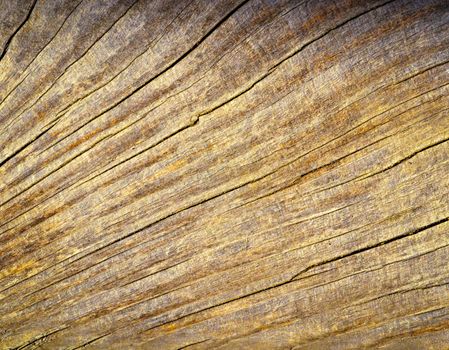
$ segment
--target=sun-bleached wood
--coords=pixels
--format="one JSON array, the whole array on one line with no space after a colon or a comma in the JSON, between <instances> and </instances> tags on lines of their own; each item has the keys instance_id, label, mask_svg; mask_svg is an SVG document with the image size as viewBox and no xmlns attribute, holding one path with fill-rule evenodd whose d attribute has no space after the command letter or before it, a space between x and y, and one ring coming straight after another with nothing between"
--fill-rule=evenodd
<instances>
[{"instance_id":1,"label":"sun-bleached wood","mask_svg":"<svg viewBox=\"0 0 449 350\"><path fill-rule=\"evenodd\" d=\"M449 349L449 111L449 7L446 0L377 1L193 0L36 0L0 2L0 349L81 349Z\"/></svg>"}]
</instances>

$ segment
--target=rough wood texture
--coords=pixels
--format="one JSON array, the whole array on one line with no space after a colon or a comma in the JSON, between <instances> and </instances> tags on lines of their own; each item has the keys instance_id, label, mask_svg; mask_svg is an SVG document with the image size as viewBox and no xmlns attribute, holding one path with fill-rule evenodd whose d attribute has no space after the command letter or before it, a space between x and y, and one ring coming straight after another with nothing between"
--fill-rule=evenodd
<instances>
[{"instance_id":1,"label":"rough wood texture","mask_svg":"<svg viewBox=\"0 0 449 350\"><path fill-rule=\"evenodd\" d=\"M2 349L186 349L449 349L449 146L449 4L447 0L396 0L392 1L176 0L0 0L0 336Z\"/></svg>"}]
</instances>

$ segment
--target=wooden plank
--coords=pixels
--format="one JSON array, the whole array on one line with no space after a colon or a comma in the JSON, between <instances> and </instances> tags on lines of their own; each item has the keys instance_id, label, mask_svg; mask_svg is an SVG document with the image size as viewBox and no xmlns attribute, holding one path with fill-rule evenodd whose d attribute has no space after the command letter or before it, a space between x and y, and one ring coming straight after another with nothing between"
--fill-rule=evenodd
<instances>
[{"instance_id":1,"label":"wooden plank","mask_svg":"<svg viewBox=\"0 0 449 350\"><path fill-rule=\"evenodd\" d=\"M449 349L449 197L449 92L449 6L445 0L340 1L234 0L77 1L41 0L34 2L1 2L0 15L0 137L0 340L2 349L124 349L379 349Z\"/></svg>"}]
</instances>

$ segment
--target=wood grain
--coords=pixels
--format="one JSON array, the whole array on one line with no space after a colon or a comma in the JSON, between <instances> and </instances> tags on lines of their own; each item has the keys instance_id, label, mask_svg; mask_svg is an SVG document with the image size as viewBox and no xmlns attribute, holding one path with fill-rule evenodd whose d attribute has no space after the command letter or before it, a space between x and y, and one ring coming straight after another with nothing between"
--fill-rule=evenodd
<instances>
[{"instance_id":1,"label":"wood grain","mask_svg":"<svg viewBox=\"0 0 449 350\"><path fill-rule=\"evenodd\" d=\"M52 0L0 1L0 349L24 349L449 349L449 11L447 0L328 0L151 0Z\"/></svg>"}]
</instances>

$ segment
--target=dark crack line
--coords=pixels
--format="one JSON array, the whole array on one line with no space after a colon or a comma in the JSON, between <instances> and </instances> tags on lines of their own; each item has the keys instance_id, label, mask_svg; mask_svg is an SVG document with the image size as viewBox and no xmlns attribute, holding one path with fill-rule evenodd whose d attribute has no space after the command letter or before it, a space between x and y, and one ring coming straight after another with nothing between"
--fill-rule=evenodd
<instances>
[{"instance_id":1,"label":"dark crack line","mask_svg":"<svg viewBox=\"0 0 449 350\"><path fill-rule=\"evenodd\" d=\"M50 90L58 83L61 77L63 77L68 70L86 56L91 48L99 42L104 36L108 34L113 27L123 18L127 15L127 14L136 4L140 0L135 0L128 9L112 23L112 25L103 32L100 37L95 40L84 52L84 53L67 66L64 70L54 81L37 99L34 103L9 123L6 128L8 128L13 122L19 118L25 113L34 107L47 93ZM58 120L58 118L50 122L50 124Z\"/></svg>"},{"instance_id":2,"label":"dark crack line","mask_svg":"<svg viewBox=\"0 0 449 350\"><path fill-rule=\"evenodd\" d=\"M148 148L149 149L156 146L162 142L182 131L196 124L201 116L207 114L228 103L249 90L261 80L272 73L279 65L286 61L329 33L341 27L351 21L367 13L396 0L390 0L369 10L365 11L360 14L349 19L330 29L323 34L306 43L292 53L270 68L268 72L258 80L248 89L208 111L199 115L189 124L181 128L160 140L160 141ZM246 0L238 5L224 17L204 36L189 50L181 56L160 73L135 90L99 115L95 117L82 126L75 130L72 134L80 129L95 119L106 113L120 104L129 97L158 77L167 71L183 59L207 38L210 34L230 17L242 6L249 0ZM0 205L1 206L5 204L11 200L29 189L54 172L54 171L29 187ZM86 150L65 162L62 166L58 167L55 171L59 170L73 160L88 150ZM146 148L131 157L115 165L115 167L130 159L131 159L147 150ZM99 176L110 169L108 169L97 175L95 177ZM103 140L102 139L89 148L91 148ZM284 166L287 166L291 163L289 163Z\"/></svg>"},{"instance_id":3,"label":"dark crack line","mask_svg":"<svg viewBox=\"0 0 449 350\"><path fill-rule=\"evenodd\" d=\"M179 290L187 288L191 286L190 284L185 284L180 286L162 293L146 298L145 299L134 302L132 302L119 310L122 312L130 308L136 307L136 306L156 299L161 298L167 295L175 292ZM125 327L119 327L117 330L123 329Z\"/></svg>"},{"instance_id":4,"label":"dark crack line","mask_svg":"<svg viewBox=\"0 0 449 350\"><path fill-rule=\"evenodd\" d=\"M186 207L167 215L140 228L127 234L112 241L101 247L99 247L92 251L80 257L73 261L73 262L95 253L108 247L114 244L124 240L130 237L151 227L156 225L161 222L182 212L201 205L213 200L219 197L239 189L253 182L258 180L253 180L244 183L228 190L223 191L211 197L198 202ZM69 256L66 260L70 258Z\"/></svg>"},{"instance_id":5,"label":"dark crack line","mask_svg":"<svg viewBox=\"0 0 449 350\"><path fill-rule=\"evenodd\" d=\"M51 196L47 200L61 192L72 187L76 188L100 176L110 170L122 164L159 145L168 139L185 130L192 127L198 123L200 118L201 117L211 113L217 109L233 101L251 89L266 77L273 72L268 72L254 82L251 86L229 99L207 111L200 114L192 118L190 123L164 137L152 145L136 153L130 157L118 163L87 180L78 184L79 181L61 189ZM107 135L97 141L87 149L79 153L66 161L61 165L44 176L36 182L30 185L4 202L0 204L1 207L19 196L44 180L71 162L84 154L103 141L122 131L123 129L113 134ZM30 143L34 142L38 138L45 134L45 132L52 128L54 124L39 134L37 138L33 139ZM25 145L14 154L4 161L5 162L24 149L28 145ZM81 180L89 176L89 174L83 178ZM38 204L33 207L34 209ZM4 163L0 163L1 166ZM7 222L15 220L13 219Z\"/></svg>"},{"instance_id":6,"label":"dark crack line","mask_svg":"<svg viewBox=\"0 0 449 350\"><path fill-rule=\"evenodd\" d=\"M378 91L382 89L389 89L403 83L420 75L434 68L446 63L448 62L444 62L435 65L426 69L417 72L412 75L400 80L396 82L393 82L387 85L383 85L379 86L367 94L344 106L335 112L334 114L337 114L351 106L361 101L362 100L367 98ZM444 84L437 87L415 96L404 101L399 104L392 107L378 114L358 125L357 127L362 125L368 122L372 119L389 111L414 99L422 96L433 91L442 87L446 86L448 84Z\"/></svg>"},{"instance_id":7,"label":"dark crack line","mask_svg":"<svg viewBox=\"0 0 449 350\"><path fill-rule=\"evenodd\" d=\"M55 334L55 333L59 332L68 328L69 327L63 327L56 330L47 333L34 339L23 344L18 346L19 347L10 348L10 350L20 350L24 349L29 346L37 343L44 340L48 337Z\"/></svg>"},{"instance_id":8,"label":"dark crack line","mask_svg":"<svg viewBox=\"0 0 449 350\"><path fill-rule=\"evenodd\" d=\"M171 26L172 26L181 15L187 7L189 7L194 1L195 0L191 0L182 8L170 22L167 26L163 29L161 34L153 40L152 41L148 47L146 48L145 52L147 52L150 47L153 48L157 45L162 38L166 35L169 30L167 29Z\"/></svg>"},{"instance_id":9,"label":"dark crack line","mask_svg":"<svg viewBox=\"0 0 449 350\"><path fill-rule=\"evenodd\" d=\"M207 74L217 63L223 59L223 57L232 52L240 46L240 44L250 37L255 35L263 30L271 24L280 19L275 17L265 23L260 29L253 33L249 34L237 43L230 49L228 50L213 63L198 79L185 88L179 91L174 94L167 97L164 101L153 108L143 116L127 126L125 127L127 128L146 117L146 115L162 105L170 99L174 97L187 90L197 83L205 78Z\"/></svg>"},{"instance_id":10,"label":"dark crack line","mask_svg":"<svg viewBox=\"0 0 449 350\"><path fill-rule=\"evenodd\" d=\"M333 139L311 150L278 168L274 172L292 164L310 153L317 150L334 141L342 137L377 117L414 99L422 96L447 85L446 84L430 90L413 97L378 114L361 123ZM75 183L58 191L53 195L46 199L47 201L63 191L73 186L78 187L96 178L110 170L139 155L148 150L155 147L164 141L182 131L194 125L199 121L196 118L192 123L177 130L156 143L128 158L105 170L91 178L79 184ZM74 159L93 148L95 146L102 141L115 135L124 130L124 128L115 133L106 136L102 138L87 149L64 164L55 170L58 170ZM269 74L268 73L251 85L249 89L243 91L229 100L212 109L214 110L230 102L249 90L262 80ZM295 185L296 183L293 184L272 192L242 205L241 206L248 204L260 199L264 198ZM37 182L33 184L0 205L0 207L29 189L54 172L52 172ZM29 143L34 142L55 125L53 124ZM1 227L34 208L40 204L40 203L34 206L27 211L15 217L4 224L0 225ZM0 167L11 158L28 146L28 144L0 164ZM361 177L359 177L340 184L344 184ZM337 161L350 155L355 152L352 153L336 160ZM199 115L201 116L213 112L211 111ZM322 167L331 165L330 162ZM300 176L302 177L309 174L307 173ZM423 72L421 72L414 75L415 76ZM287 95L293 91L293 90L286 94ZM83 178L89 177L88 175ZM272 175L272 173L266 175ZM405 113L403 112L398 115Z\"/></svg>"},{"instance_id":11,"label":"dark crack line","mask_svg":"<svg viewBox=\"0 0 449 350\"><path fill-rule=\"evenodd\" d=\"M70 278L74 276L98 265L106 261L110 260L128 250L120 251L101 260L72 274L61 278L53 282L48 285L26 295L25 297L32 295L46 288ZM16 286L29 280L36 276L56 267L64 263L74 257L76 257L76 254L62 260L54 265L48 267L32 275L27 277L20 281L0 291L1 294L15 287ZM88 254L77 258L69 262L68 264L72 264L82 259L86 256L91 254ZM101 250L100 248L95 251ZM161 262L160 260L155 263ZM0 300L4 300L2 297ZM133 247L129 248L132 249Z\"/></svg>"},{"instance_id":12,"label":"dark crack line","mask_svg":"<svg viewBox=\"0 0 449 350\"><path fill-rule=\"evenodd\" d=\"M281 14L281 17L284 17L291 12L297 9L298 7L303 5L309 2L309 0L303 0L305 1L301 1L293 7Z\"/></svg>"},{"instance_id":13,"label":"dark crack line","mask_svg":"<svg viewBox=\"0 0 449 350\"><path fill-rule=\"evenodd\" d=\"M69 263L74 263L74 262L84 258L95 253L99 251L107 248L136 234L156 225L161 222L180 213L208 202L213 200L219 197L239 189L251 183L253 183L261 179L254 179L256 180L251 180L230 189L221 192L211 197L198 202L174 212L152 222L136 230L129 233L110 242L103 246L99 247L88 253L79 257ZM29 279L42 272L50 268L50 267L39 272L32 276L30 276L23 280L16 283L17 284ZM70 256L61 261L57 265L62 263L67 260L68 260L74 256ZM14 286L11 286L5 289L11 289ZM268 173L265 177L270 175Z\"/></svg>"},{"instance_id":14,"label":"dark crack line","mask_svg":"<svg viewBox=\"0 0 449 350\"><path fill-rule=\"evenodd\" d=\"M437 112L428 117L421 119L402 129L401 129L394 133L381 138L365 146L338 159L337 161L341 160L355 153L387 139L395 136L406 131L415 125L427 119L439 114L448 109L444 109ZM375 175L375 174L366 176L360 175L335 185L321 189L312 193L314 194L337 187L350 182L355 181L360 181ZM418 153L436 145L432 145L418 151L411 155L397 162L391 166L385 169L378 172L379 173L390 169L406 160L413 157ZM402 112L394 117L395 118L403 114L408 112L413 109L421 106L415 106ZM281 189L283 190L291 186L288 186ZM386 122L379 125L387 124L389 121ZM312 192L306 192L305 195L309 194ZM327 165L329 165L334 162L332 162Z\"/></svg>"},{"instance_id":15,"label":"dark crack line","mask_svg":"<svg viewBox=\"0 0 449 350\"><path fill-rule=\"evenodd\" d=\"M306 268L289 280L261 290L239 297L233 299L189 314L180 317L174 320L169 321L163 324L171 323L197 313L223 305L246 297L266 291L289 283L299 281L298 276L313 268L329 263L357 254L367 251L372 249L401 239L406 237L411 236L446 222L448 221L448 217L438 221L417 229L413 230L409 232L367 247L359 249L347 254L315 264ZM434 250L437 250L446 247L446 246L438 248ZM150 329L158 327L162 325L157 325L159 326L151 327ZM385 267L386 265L378 268L377 270ZM407 259L415 258L418 256L414 256ZM391 263L387 265L398 262L397 261ZM359 273L363 273L367 271L362 271ZM349 276L345 276L344 278L351 277ZM429 251L424 254L430 253ZM436 287L435 285L430 287Z\"/></svg>"},{"instance_id":16,"label":"dark crack line","mask_svg":"<svg viewBox=\"0 0 449 350\"><path fill-rule=\"evenodd\" d=\"M329 162L305 172L294 179L287 185L279 189L276 189L264 195L258 197L252 200L232 208L230 210L238 209L239 208L248 205L257 201L271 196L275 194L286 190L298 184L300 180L324 169L339 163L344 159L361 151L391 136L393 136L389 135L377 140L370 143L362 147ZM322 147L322 145L302 155L287 163L280 166L264 176L254 181L257 182L267 177L276 173L280 170L288 166L302 158L312 152Z\"/></svg>"},{"instance_id":17,"label":"dark crack line","mask_svg":"<svg viewBox=\"0 0 449 350\"><path fill-rule=\"evenodd\" d=\"M349 274L337 279L333 279L333 280L318 284L313 286L313 288L321 287L329 284L339 282L346 279L354 277L360 275L370 273L381 270L391 265L402 263L424 256L435 253L437 251L442 249L446 249L449 245L444 245L432 250L422 253L408 257L404 259L395 260L375 268L371 268L367 270L360 270L354 273ZM322 273L325 273L331 270L335 270L337 268L332 268L332 269L321 271L304 276L295 280L298 281L313 277L318 275Z\"/></svg>"},{"instance_id":18,"label":"dark crack line","mask_svg":"<svg viewBox=\"0 0 449 350\"><path fill-rule=\"evenodd\" d=\"M126 283L120 286L123 287L124 287L130 284L134 283L152 276L170 269L182 264L192 259L190 257L179 262L164 268L154 272Z\"/></svg>"},{"instance_id":19,"label":"dark crack line","mask_svg":"<svg viewBox=\"0 0 449 350\"><path fill-rule=\"evenodd\" d=\"M430 149L438 146L448 141L449 139L449 138L445 138L435 143L429 145L416 151L405 157L395 162L389 166L385 168L375 172L371 174L369 174L364 177L359 178L355 181L361 181L387 171L411 159L420 153L424 152Z\"/></svg>"},{"instance_id":20,"label":"dark crack line","mask_svg":"<svg viewBox=\"0 0 449 350\"><path fill-rule=\"evenodd\" d=\"M87 151L87 150L83 152L74 156L66 161L55 169L51 171L47 174L34 183L33 183L22 190L2 203L1 202L0 207L3 206L19 196L30 189L31 188L37 185L56 172L72 161L80 156ZM51 126L44 131L39 134L36 138L29 142L31 143L43 135L44 135L47 130L53 127L54 126ZM103 141L105 139L109 138L109 136L105 136L96 143ZM27 144L21 148L23 149L26 148ZM13 155L9 157L9 159L11 158L15 155ZM19 149L16 153L20 153ZM3 162L6 162L8 159L7 159ZM53 196L57 194L56 192Z\"/></svg>"},{"instance_id":21,"label":"dark crack line","mask_svg":"<svg viewBox=\"0 0 449 350\"><path fill-rule=\"evenodd\" d=\"M289 55L287 56L285 60L287 60L305 49L315 42L321 39L330 33L342 27L348 23L357 19L365 15L366 14L376 10L389 4L397 0L389 0L387 1L382 3L378 5L364 11L346 20L327 30L323 33L313 39L298 49L294 51ZM283 61L280 62L271 68L274 69L278 67Z\"/></svg>"},{"instance_id":22,"label":"dark crack line","mask_svg":"<svg viewBox=\"0 0 449 350\"><path fill-rule=\"evenodd\" d=\"M75 64L81 60L87 54L91 48L101 40L104 36L108 34L111 29L130 11L139 0L134 0L131 6L121 15L100 35L100 37L95 40L84 52L64 69L64 70L38 98L27 108L19 114L19 115L12 119L4 129L6 129L24 114L33 108L47 93L49 91L58 83L60 78Z\"/></svg>"},{"instance_id":23,"label":"dark crack line","mask_svg":"<svg viewBox=\"0 0 449 350\"><path fill-rule=\"evenodd\" d=\"M312 40L306 43L296 50L291 54L284 58L269 69L267 73L257 80L248 88L239 93L235 96L211 109L198 115L191 124L179 129L163 139L157 143L145 149L109 168L99 174L88 180L85 182L89 181L103 174L113 168L124 163L125 162L156 146L167 139L195 125L198 121L200 117L210 113L244 94L245 93L250 90L258 83L269 75L279 66L283 63L309 46L329 33L337 29L351 21L367 13L385 5L396 0L390 0L369 10L365 11L360 14L349 19L330 29L323 34ZM287 166L292 163L288 163L284 165ZM82 185L84 182L79 185Z\"/></svg>"},{"instance_id":24,"label":"dark crack line","mask_svg":"<svg viewBox=\"0 0 449 350\"><path fill-rule=\"evenodd\" d=\"M377 143L404 131L405 130L399 130L398 132L381 138L361 148L347 154L341 157L319 167L313 169L301 175L286 186L283 187L249 201L231 209L236 209L252 203L256 201L267 197L297 185L300 179L326 167L331 166L352 155ZM297 157L291 161L282 165L271 173L266 175L271 175L288 166L296 162L311 153L322 148L328 144L341 138L363 125L379 116L388 112L411 100L421 96L439 88L443 86L431 90L407 100L380 113L357 125L349 130L338 136L303 154ZM357 177L339 184L335 186L329 187L315 193L330 189L361 178L363 175ZM396 117L418 106L414 106L402 112L395 116Z\"/></svg>"},{"instance_id":25,"label":"dark crack line","mask_svg":"<svg viewBox=\"0 0 449 350\"><path fill-rule=\"evenodd\" d=\"M213 305L178 317L174 319L151 327L144 331L148 331L180 320L196 314L228 304L235 301L268 291L291 283L298 282L297 278L302 274L314 268L346 258L378 247L401 239L413 235L441 224L448 221L449 218L445 218L417 229L408 232L384 241L355 250L350 253L346 254L311 265L293 276L292 278L286 281L252 292L248 294L231 299L218 304Z\"/></svg>"},{"instance_id":26,"label":"dark crack line","mask_svg":"<svg viewBox=\"0 0 449 350\"><path fill-rule=\"evenodd\" d=\"M316 194L325 191L341 186L354 181L358 182L374 176L389 170L400 164L405 161L409 160L420 153L428 149L436 146L449 140L449 139L447 139L436 143L437 144L430 145L424 148L413 153L405 158L402 159L398 161L386 168L378 171L372 174L365 174L359 175L348 180L338 183L334 185L317 190L313 192L312 193L312 194ZM433 115L436 115L440 113L437 113ZM309 192L305 194L310 194L310 192Z\"/></svg>"},{"instance_id":27,"label":"dark crack line","mask_svg":"<svg viewBox=\"0 0 449 350\"><path fill-rule=\"evenodd\" d=\"M245 4L248 0L246 0L239 4L224 17L204 36L191 48L161 72L142 85L110 107L97 116L90 120L88 122L77 129L70 134L65 137L67 137L76 132L95 119L106 113L117 106L155 79L170 69L183 59L212 34L213 31L217 28L236 12L239 8ZM389 0L389 1L365 11L342 22L336 26L326 31L322 34L301 46L301 47L271 67L268 72L260 79L253 84L250 88L270 74L275 69L283 63L303 50L312 44L325 36L331 32L336 30L349 22L391 2L396 0ZM196 118L209 113L238 97L242 94L251 89L249 89L237 95L229 100L222 103L222 104L215 107L213 109L201 114ZM193 125L191 124L179 129L153 146L153 147L180 132ZM144 149L129 159L140 154L145 151ZM197 120L192 123L196 125ZM122 162L116 165L120 165Z\"/></svg>"},{"instance_id":28,"label":"dark crack line","mask_svg":"<svg viewBox=\"0 0 449 350\"><path fill-rule=\"evenodd\" d=\"M250 0L246 0L238 5L225 16L218 22L201 38L189 49L165 68L159 73L155 75L151 78L115 103L109 107L99 114L90 119L84 124L80 126L73 131L62 139L58 141L58 143L75 133L103 115L110 111L121 104L126 100L141 90L153 81L161 76L172 68L186 57L201 44L222 24L238 10L242 6Z\"/></svg>"},{"instance_id":29,"label":"dark crack line","mask_svg":"<svg viewBox=\"0 0 449 350\"><path fill-rule=\"evenodd\" d=\"M397 290L386 294L381 295L377 297L369 299L359 303L352 304L347 307L343 308L342 311L347 309L350 308L355 307L366 304L386 298L393 296L393 295L404 294L415 291L420 290L426 290L428 289L444 287L449 285L449 281L445 283L431 284L423 286L418 286L413 288Z\"/></svg>"},{"instance_id":30,"label":"dark crack line","mask_svg":"<svg viewBox=\"0 0 449 350\"><path fill-rule=\"evenodd\" d=\"M101 172L85 181L78 184L73 184L75 188L87 183L109 171L134 158L149 150L154 148L165 141L186 130L196 125L201 117L207 115L238 98L250 90L261 81L271 73L265 74L246 89L240 92L236 95L209 110L191 118L191 122L183 127L178 129L170 134L164 137L152 145L148 147L143 149L129 157L110 167ZM124 130L130 126L128 126L123 129L110 136L113 136Z\"/></svg>"},{"instance_id":31,"label":"dark crack line","mask_svg":"<svg viewBox=\"0 0 449 350\"><path fill-rule=\"evenodd\" d=\"M259 178L251 180L230 189L217 194L209 198L196 203L174 212L143 227L114 240L102 247L96 249L77 259L77 260L94 253L111 245L121 241L130 237L137 233L149 228L159 223L164 220L176 215L187 210L198 206L239 189L247 185L258 181L270 175L276 171L267 174ZM142 88L151 81L162 74L167 71L184 58L199 45L217 28L242 6L249 0L246 0L239 4L224 17L204 36L189 50L180 57L159 74L143 85L135 90L129 95L118 102L113 106L110 109L121 103L131 95ZM338 25L327 31L323 34L303 45L293 53L289 55L271 68L262 78L268 75L282 63L303 50L314 42L320 39L329 33L341 27L351 21L362 16L367 13L394 1L396 0L391 0L372 8L346 20ZM191 124L187 125L175 133L179 133L181 131L190 127L198 122L200 116L210 113L230 101L226 101L221 104L206 112L196 117ZM57 170L72 160L72 158L56 170ZM256 81L248 90L252 88L258 82ZM231 99L231 100L240 96L243 92ZM107 113L106 111L101 114ZM289 164L283 165L288 166Z\"/></svg>"},{"instance_id":32,"label":"dark crack line","mask_svg":"<svg viewBox=\"0 0 449 350\"><path fill-rule=\"evenodd\" d=\"M402 83L406 81L414 78L418 76L435 68L445 65L449 62L449 60L445 60L447 61L440 62L430 66L426 68L407 77L398 81L399 82L395 82L393 86L395 86Z\"/></svg>"},{"instance_id":33,"label":"dark crack line","mask_svg":"<svg viewBox=\"0 0 449 350\"><path fill-rule=\"evenodd\" d=\"M419 233L426 230L449 221L448 217L422 227L381 242L362 248L356 250L350 253L339 256L310 266L298 273L288 280L252 293L229 300L222 303L211 306L182 316L175 319L153 327L146 330L153 329L168 323L174 322L192 315L201 312L220 306L257 294L279 287L286 284L299 281L298 277L308 271L314 268L346 258L378 247ZM388 265L399 262L397 260L386 265L381 266L376 269L367 271L372 271L381 269ZM434 249L437 250L446 247L445 246ZM407 259L407 260L418 257L414 256ZM368 272L366 271L362 271L356 274ZM342 277L344 278L351 277L352 275ZM427 251L425 254L432 253ZM425 255L423 253L417 256ZM175 266L183 262L174 265Z\"/></svg>"},{"instance_id":34,"label":"dark crack line","mask_svg":"<svg viewBox=\"0 0 449 350\"><path fill-rule=\"evenodd\" d=\"M314 338L296 345L292 350L300 349L304 349L304 345L306 345L310 348L316 348L316 346L310 345L318 343L324 339L334 338L347 333L351 333L355 330L365 330L370 328L370 325L359 325L355 327L348 328L344 328L333 332L323 336L317 336ZM449 310L445 305L444 307L440 307L429 310L422 311L417 313L413 313L400 316L402 317L389 318L385 321L382 322L378 325L384 325L388 322L396 321L400 319L422 315L430 314L439 313L444 310ZM371 344L371 349L379 349L381 344L385 344L385 339L388 342L396 338L401 337L403 341L403 334L399 334L391 336L384 338L379 342L377 340L375 344ZM399 345L399 342L395 343ZM397 349L397 347L394 348Z\"/></svg>"},{"instance_id":35,"label":"dark crack line","mask_svg":"<svg viewBox=\"0 0 449 350\"><path fill-rule=\"evenodd\" d=\"M0 167L17 155L21 152L31 144L37 140L41 137L49 130L54 126L52 125L41 132L32 139L25 144L21 147L13 152L11 155L7 156L4 160L0 162ZM0 206L3 205L2 203Z\"/></svg>"},{"instance_id":36,"label":"dark crack line","mask_svg":"<svg viewBox=\"0 0 449 350\"><path fill-rule=\"evenodd\" d=\"M289 12L304 4L307 1L303 1L289 10L283 13L278 13L271 18L267 19L267 21L263 23L261 27L257 30L255 32L251 32L238 42L234 44L231 48L226 51L211 64L211 65L201 78L201 79L215 66L227 55L233 52L240 47L242 43L246 41L248 38L253 37L257 34L263 31L268 27L274 23L278 22L281 18Z\"/></svg>"},{"instance_id":37,"label":"dark crack line","mask_svg":"<svg viewBox=\"0 0 449 350\"><path fill-rule=\"evenodd\" d=\"M5 99L4 97L2 101L0 101L0 108L3 103L15 90L29 75L30 73L28 72L24 77L23 79L19 81L19 83L11 89L11 91L6 94ZM20 76L25 72L28 67L27 67L20 73L19 78L20 79ZM3 131L7 128L2 128L2 132ZM7 80L5 83L6 86L6 82L7 83L9 79L7 79Z\"/></svg>"},{"instance_id":38,"label":"dark crack line","mask_svg":"<svg viewBox=\"0 0 449 350\"><path fill-rule=\"evenodd\" d=\"M293 276L290 280L292 282L298 279L299 276L312 269L318 267L350 257L376 248L380 246L394 242L407 237L412 236L421 232L429 229L449 221L449 218L444 218L437 221L427 225L407 232L389 239L382 241L378 243L369 245L365 247L357 249L349 253L345 254L329 259L320 262L309 266Z\"/></svg>"},{"instance_id":39,"label":"dark crack line","mask_svg":"<svg viewBox=\"0 0 449 350\"><path fill-rule=\"evenodd\" d=\"M56 122L60 119L67 113L70 108L78 102L87 98L110 83L114 80L132 65L135 61L146 53L147 53L149 49L155 45L153 40L149 45L149 46L144 49L143 52L139 54L135 57L121 70L111 78L102 85L96 88L87 94L77 99L61 110L56 113L56 118L49 122L49 124ZM181 14L192 2L192 1L186 5L176 16L174 20L164 28L165 30L161 37L165 34L166 30ZM78 130L76 130L65 137L50 145L39 153L40 154L44 152L65 139Z\"/></svg>"},{"instance_id":40,"label":"dark crack line","mask_svg":"<svg viewBox=\"0 0 449 350\"><path fill-rule=\"evenodd\" d=\"M108 333L94 338L88 341L87 342L80 345L71 349L71 350L75 350L78 349L83 348L101 339L111 334L112 333Z\"/></svg>"},{"instance_id":41,"label":"dark crack line","mask_svg":"<svg viewBox=\"0 0 449 350\"><path fill-rule=\"evenodd\" d=\"M206 339L204 340L192 343L190 343L179 348L176 350L183 350L195 345L199 344L204 343L210 340L211 339Z\"/></svg>"},{"instance_id":42,"label":"dark crack line","mask_svg":"<svg viewBox=\"0 0 449 350\"><path fill-rule=\"evenodd\" d=\"M27 72L25 71L30 67L40 54L44 51L57 35L71 15L78 7L82 2L84 0L81 0L70 12L56 32L45 45L24 69L23 72ZM0 106L16 89L27 77L30 73L28 73L19 83L12 88L12 89L5 97L0 103ZM6 127L2 129L3 130L7 129L6 128Z\"/></svg>"},{"instance_id":43,"label":"dark crack line","mask_svg":"<svg viewBox=\"0 0 449 350\"><path fill-rule=\"evenodd\" d=\"M217 23L199 40L187 51L161 72L139 87L103 112L86 123L74 131L72 134L76 132L83 127L95 119L106 113L120 104L152 81L166 72L182 60L204 41L222 24L238 10L242 6L250 0L245 0L233 9ZM49 176L86 152L94 146L105 139L111 137L108 135L98 141L88 149L76 155L48 174L36 182L26 188L19 193L4 202L0 204L2 206L31 188ZM197 123L200 116L197 116L191 123L181 128L162 139L149 148L156 146L167 139L184 130ZM11 156L10 156L4 161L0 165L18 153L16 152ZM143 152L140 152L131 157L132 158ZM20 148L25 149L28 144ZM45 132L39 134L42 136ZM65 138L69 136L68 134Z\"/></svg>"},{"instance_id":44,"label":"dark crack line","mask_svg":"<svg viewBox=\"0 0 449 350\"><path fill-rule=\"evenodd\" d=\"M132 249L137 247L138 245L129 248L118 252L82 269L75 272L67 276L65 276L47 285L25 295L26 298L48 288L52 287L54 285L71 278L76 275L80 274L105 262ZM62 264L73 256L65 259L56 264L45 269L18 282L0 291L1 294L23 283L39 274L40 274L50 269ZM149 277L149 276L176 266L187 261L192 258L188 258L176 264L155 272L147 276L142 278ZM84 258L86 256L82 256L68 263L72 264ZM155 264L162 262L164 260L159 260L154 263ZM150 241L146 241L141 244L149 242Z\"/></svg>"},{"instance_id":45,"label":"dark crack line","mask_svg":"<svg viewBox=\"0 0 449 350\"><path fill-rule=\"evenodd\" d=\"M140 54L136 57L123 69L108 81L104 84L92 91L86 95L78 99L70 104L61 111L57 113L58 117L46 125L52 124L61 118L67 111L72 106L79 101L84 99L88 97L94 93L108 84L129 67L134 61L140 57L148 51L149 47L147 47L144 52ZM168 100L186 90L204 78L206 73L227 54L235 49L244 41L249 37L263 30L269 24L276 21L276 18L270 21L261 28L258 31L247 36L238 43L232 50L228 51L223 55L214 63L211 66L203 75L203 76L193 83L186 88L173 95L166 98L163 102L156 106L156 108L160 106ZM165 29L172 25L174 22L181 14L193 1L191 1L185 6L181 10L171 22L167 25ZM62 139L52 144L39 153L40 154L49 149L55 145L61 142L69 136L78 130L74 131ZM156 39L156 43L151 43L150 46L154 47L157 43L164 35L166 30ZM143 117L137 120L126 127L126 128L134 124L138 121L142 119ZM292 9L289 12L305 2L301 2L303 3L297 5ZM280 15L282 16L286 14L285 13ZM148 114L147 112L144 117Z\"/></svg>"},{"instance_id":46,"label":"dark crack line","mask_svg":"<svg viewBox=\"0 0 449 350\"><path fill-rule=\"evenodd\" d=\"M67 276L61 278L47 285L25 295L24 297L29 297L41 291L51 287L59 283L69 279L72 277L82 273L102 263L115 257L116 256L121 254L123 252L119 252L87 267L81 269ZM44 272L61 264L68 259L64 259L64 260L39 272L24 279L0 291L1 294L15 287L20 284L24 283L34 277ZM78 259L70 263L74 262L80 259ZM157 263L161 261L157 261ZM24 309L18 310L20 311Z\"/></svg>"},{"instance_id":47,"label":"dark crack line","mask_svg":"<svg viewBox=\"0 0 449 350\"><path fill-rule=\"evenodd\" d=\"M33 11L37 2L37 0L34 0L29 10L27 15L24 20L16 29L7 41L4 47L3 51L0 55L0 63L1 61L7 52L12 41L15 37L16 35L23 27L29 19L30 18Z\"/></svg>"},{"instance_id":48,"label":"dark crack line","mask_svg":"<svg viewBox=\"0 0 449 350\"><path fill-rule=\"evenodd\" d=\"M403 294L414 291L419 290L425 290L427 289L443 287L448 285L448 283L439 283L441 284L428 285L421 287L417 287L409 289L404 290L400 290L380 296L376 298L368 300L368 301L360 303L352 304L340 310L342 311L358 306L365 304L372 301L379 300L383 298L397 294ZM333 283L349 277L350 277L366 272L370 272L380 270L375 268L374 270L362 271L356 274L347 276L341 279L331 281L330 283ZM243 335L231 338L233 340L247 338L248 334ZM329 284L327 283L323 284L320 284L313 287L314 288L321 287L324 285ZM314 342L321 338L321 337L313 340ZM445 309L445 307L437 309L440 310ZM226 344L230 343L227 340ZM255 332L259 333L260 331Z\"/></svg>"},{"instance_id":49,"label":"dark crack line","mask_svg":"<svg viewBox=\"0 0 449 350\"><path fill-rule=\"evenodd\" d=\"M337 137L323 144L322 146L326 145L331 142L336 140L348 134L361 126L366 124L374 119L391 111L413 100L428 94L446 86L449 85L449 83L445 83L447 84L440 85L436 87L414 96L391 107L371 117L355 126ZM389 88L390 85L386 86L382 86L369 93L363 97L353 102L334 113L336 114L340 112L351 105L363 99L369 97L373 93L382 88ZM403 113L402 111L399 115ZM416 106L412 107L413 108Z\"/></svg>"}]
</instances>

